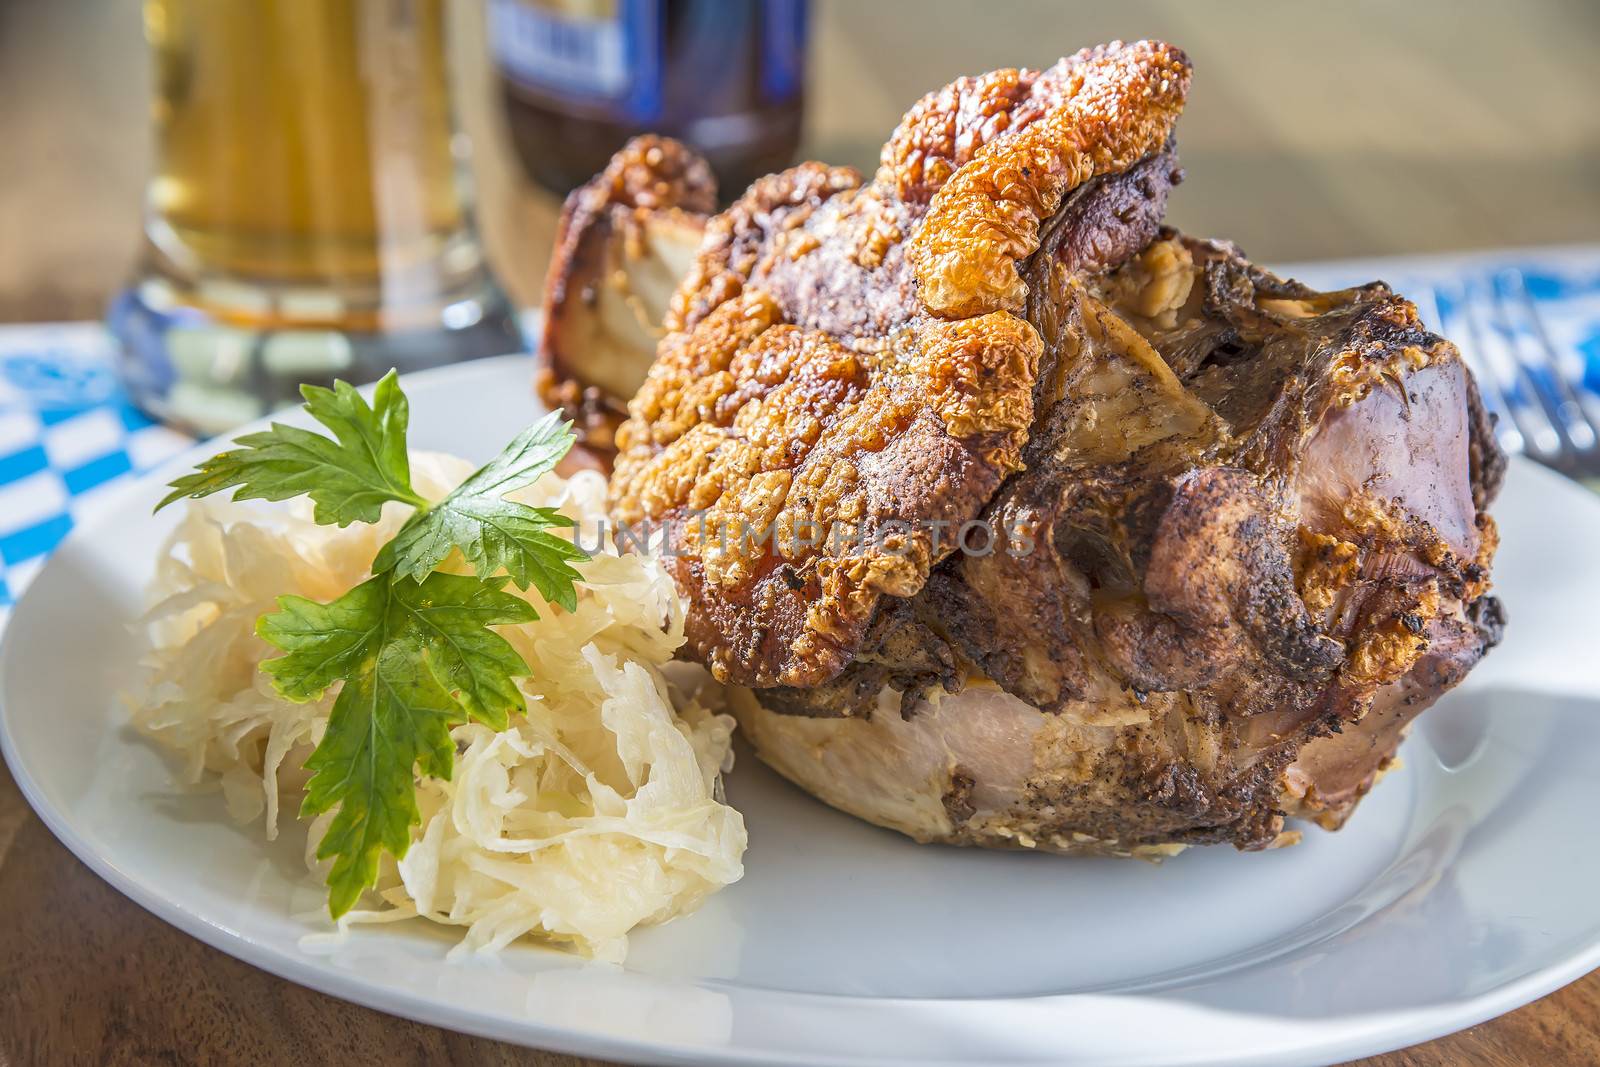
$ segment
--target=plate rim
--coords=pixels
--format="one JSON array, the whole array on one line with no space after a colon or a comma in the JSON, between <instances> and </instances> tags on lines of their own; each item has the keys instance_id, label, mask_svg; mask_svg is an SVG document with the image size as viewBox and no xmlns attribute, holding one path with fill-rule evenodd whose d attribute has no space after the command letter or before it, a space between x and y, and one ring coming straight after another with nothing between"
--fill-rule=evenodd
<instances>
[{"instance_id":1,"label":"plate rim","mask_svg":"<svg viewBox=\"0 0 1600 1067\"><path fill-rule=\"evenodd\" d=\"M562 1027L531 1019L519 1020L445 1000L435 1000L321 965L319 956L257 940L191 910L158 883L147 882L120 867L74 827L74 819L48 801L42 784L20 756L13 713L0 699L0 750L22 795L52 835L93 872L148 913L217 950L285 980L350 1003L447 1029L528 1047L642 1063L802 1065L899 1064L903 1059L833 1055L823 1060L809 1051L765 1049L747 1044L676 1043L622 1036L580 1026ZM1416 1008L1310 1020L1306 1032L1242 1054L1203 1054L1186 1063L1313 1064L1394 1050L1448 1035L1524 1006L1600 968L1599 937L1539 969L1474 996ZM41 569L40 578L135 494L143 493L226 446L237 435L286 419L303 419L288 409L189 448L106 497L80 521ZM515 369L528 390L531 416L539 412L527 372L531 357L519 353L403 376L407 389L426 388L441 380L508 378ZM872 997L871 1003L885 1010L936 1001L947 1005L1048 1004L1099 994L1047 993L983 998ZM1544 482L1544 490L1600 510L1600 500L1573 482L1526 459L1513 457L1513 477ZM761 990L725 981L698 982L733 994L747 992L798 1004L859 1003L863 998L848 994ZM0 683L7 677L16 642L10 637L17 620L26 618L40 584L35 580L0 624ZM1247 1022L1277 1018L1269 1014L1238 1013ZM1148 1003L1154 995L1120 995Z\"/></svg>"}]
</instances>

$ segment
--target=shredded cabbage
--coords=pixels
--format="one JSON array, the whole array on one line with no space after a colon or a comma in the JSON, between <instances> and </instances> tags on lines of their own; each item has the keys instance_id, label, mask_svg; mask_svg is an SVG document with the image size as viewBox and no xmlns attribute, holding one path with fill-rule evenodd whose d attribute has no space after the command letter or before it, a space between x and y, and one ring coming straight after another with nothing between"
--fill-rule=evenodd
<instances>
[{"instance_id":1,"label":"shredded cabbage","mask_svg":"<svg viewBox=\"0 0 1600 1067\"><path fill-rule=\"evenodd\" d=\"M528 590L542 617L536 623L498 628L534 670L521 684L529 710L502 733L474 723L453 729L458 754L452 780L418 779L421 826L403 860L385 858L377 890L339 923L390 922L413 915L467 929L455 952L497 950L522 935L540 936L601 959L621 960L630 929L690 912L709 894L741 877L746 834L741 815L723 801L720 774L731 768L733 719L720 712L721 693L699 669L668 662L682 641L683 612L670 578L653 555L605 550L581 564L575 613L548 604ZM192 503L159 559L143 626L148 642L141 685L130 701L135 726L182 756L189 781L217 776L231 816L245 823L263 817L267 837L277 836L282 805L304 786L302 763L323 732L334 694L304 705L280 698L257 665L277 652L254 633L256 619L289 593L327 602L365 578L373 555L403 522L408 509L391 504L376 525L317 526L307 506L240 504L218 498ZM537 506L556 506L575 520L585 548L596 545L604 512L604 480L592 471L565 479L549 475L515 497ZM471 472L462 459L420 453L412 455L412 481L423 494L438 497ZM307 824L307 865L316 871L315 850L332 812ZM444 566L468 572L457 554Z\"/></svg>"}]
</instances>

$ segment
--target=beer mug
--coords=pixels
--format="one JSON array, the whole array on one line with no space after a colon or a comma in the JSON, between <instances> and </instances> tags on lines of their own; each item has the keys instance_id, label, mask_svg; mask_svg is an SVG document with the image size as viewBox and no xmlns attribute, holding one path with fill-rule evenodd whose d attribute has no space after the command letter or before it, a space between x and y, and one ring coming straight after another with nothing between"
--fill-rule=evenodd
<instances>
[{"instance_id":1,"label":"beer mug","mask_svg":"<svg viewBox=\"0 0 1600 1067\"><path fill-rule=\"evenodd\" d=\"M299 383L374 379L395 366L404 371L523 349L513 310L488 269L473 221L464 139L455 128L445 49L445 0L145 0L145 25L155 64L156 165L147 190L144 249L135 277L111 308L111 328L120 343L124 376L136 400L158 417L203 432L218 432L297 399Z\"/></svg>"}]
</instances>

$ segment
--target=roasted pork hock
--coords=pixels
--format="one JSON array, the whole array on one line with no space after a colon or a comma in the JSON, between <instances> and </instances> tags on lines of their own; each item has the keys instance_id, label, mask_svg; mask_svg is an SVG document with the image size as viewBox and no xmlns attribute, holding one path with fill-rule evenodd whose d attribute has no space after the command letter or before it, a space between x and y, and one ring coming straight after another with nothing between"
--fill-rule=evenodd
<instances>
[{"instance_id":1,"label":"roasted pork hock","mask_svg":"<svg viewBox=\"0 0 1600 1067\"><path fill-rule=\"evenodd\" d=\"M764 761L835 807L925 841L1156 856L1199 842L1258 849L1294 840L1286 816L1337 828L1390 762L1410 720L1461 679L1497 639L1503 618L1487 587L1496 531L1487 511L1504 469L1471 377L1452 345L1424 329L1413 306L1380 284L1322 294L1256 269L1231 245L1193 239L1161 226L1168 191L1180 178L1171 134L1191 78L1185 55L1162 43L1088 49L1044 71L1008 70L960 80L917 103L888 142L875 177L809 163L760 181L708 226L695 263L673 298L655 361L620 430L611 497L619 519L668 529L668 564L687 603L687 653L736 685L739 722Z\"/></svg>"}]
</instances>

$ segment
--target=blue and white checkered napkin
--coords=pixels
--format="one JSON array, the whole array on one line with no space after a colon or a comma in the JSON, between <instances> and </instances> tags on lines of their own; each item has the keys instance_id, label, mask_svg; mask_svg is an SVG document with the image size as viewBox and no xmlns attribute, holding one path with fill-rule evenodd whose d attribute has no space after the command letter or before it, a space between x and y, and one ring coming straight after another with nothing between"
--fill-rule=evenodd
<instances>
[{"instance_id":1,"label":"blue and white checkered napkin","mask_svg":"<svg viewBox=\"0 0 1600 1067\"><path fill-rule=\"evenodd\" d=\"M76 324L0 327L0 622L47 556L77 521L128 479L161 463L190 444L191 438L154 424L130 404L114 376L110 339L98 324ZM1486 401L1502 415L1500 433L1508 447L1540 454L1541 436L1561 428L1561 395L1600 413L1600 247L1431 259L1403 259L1312 264L1285 271L1317 287L1332 288L1381 278L1416 302L1428 326L1458 342L1483 382ZM1550 360L1537 365L1523 354L1536 341L1553 349L1559 381L1550 380Z\"/></svg>"},{"instance_id":2,"label":"blue and white checkered napkin","mask_svg":"<svg viewBox=\"0 0 1600 1067\"><path fill-rule=\"evenodd\" d=\"M0 327L0 622L49 554L77 521L132 476L152 468L193 443L190 437L157 425L131 405L114 375L111 340L97 323Z\"/></svg>"}]
</instances>

